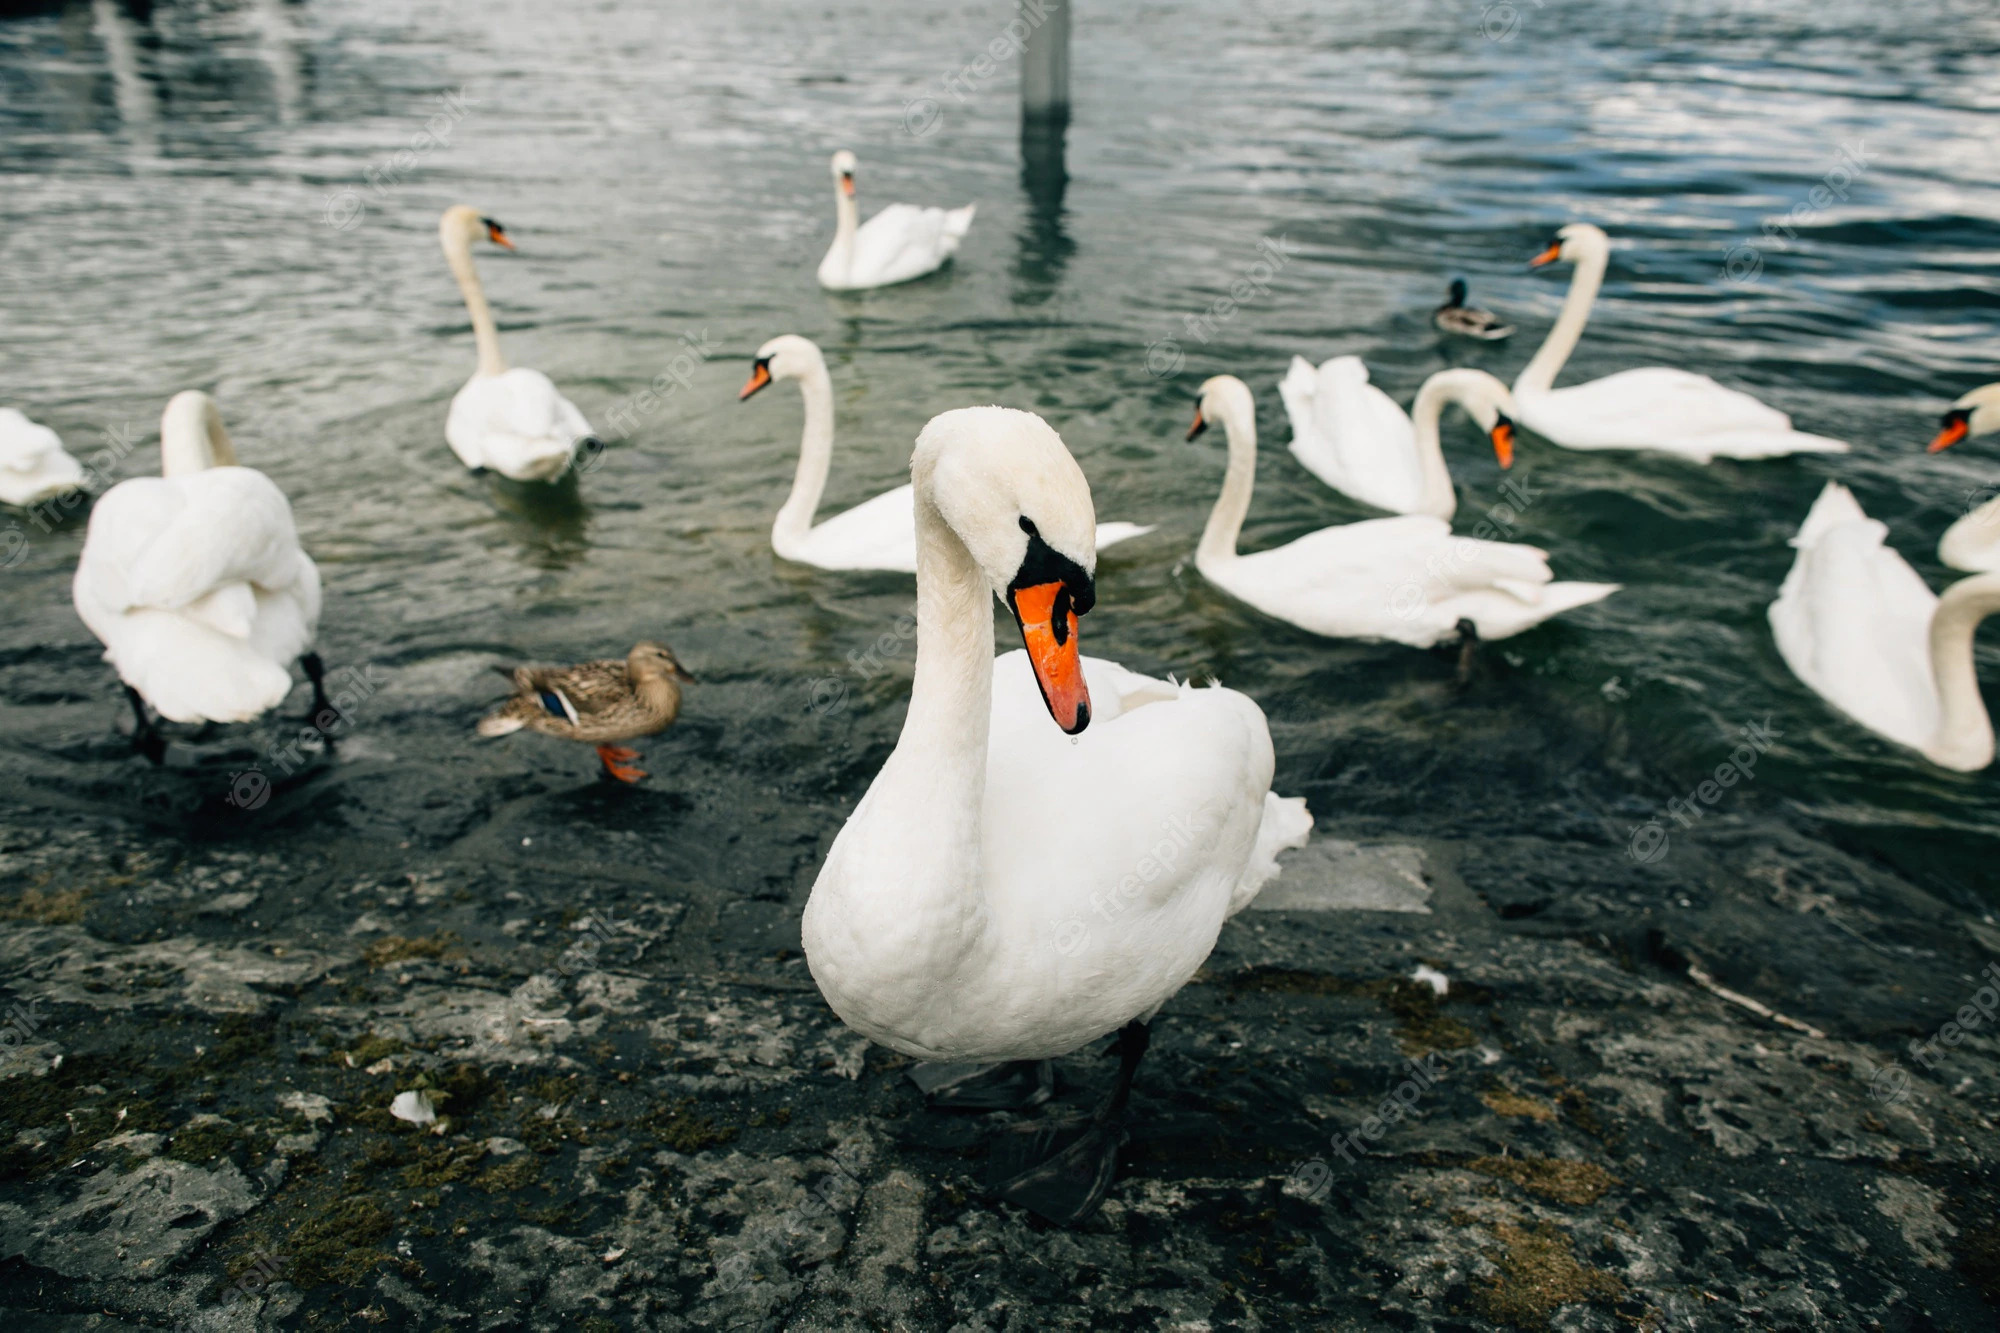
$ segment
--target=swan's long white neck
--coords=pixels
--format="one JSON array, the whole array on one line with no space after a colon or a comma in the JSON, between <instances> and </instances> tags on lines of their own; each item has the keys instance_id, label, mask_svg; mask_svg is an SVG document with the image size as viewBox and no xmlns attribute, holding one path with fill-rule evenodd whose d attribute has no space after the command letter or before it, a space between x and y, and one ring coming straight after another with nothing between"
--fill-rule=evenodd
<instances>
[{"instance_id":1,"label":"swan's long white neck","mask_svg":"<svg viewBox=\"0 0 2000 1333\"><path fill-rule=\"evenodd\" d=\"M804 423L799 460L790 494L776 516L772 532L773 549L783 558L799 559L828 478L833 440L833 400L830 377L823 362L817 362L798 378L804 405Z\"/></svg>"},{"instance_id":2,"label":"swan's long white neck","mask_svg":"<svg viewBox=\"0 0 2000 1333\"><path fill-rule=\"evenodd\" d=\"M1594 300L1600 289L1608 263L1608 251L1600 246L1589 246L1577 257L1571 284L1558 319L1532 360L1516 379L1514 389L1516 394L1548 391L1575 348L1587 323Z\"/></svg>"},{"instance_id":3,"label":"swan's long white neck","mask_svg":"<svg viewBox=\"0 0 2000 1333\"><path fill-rule=\"evenodd\" d=\"M1205 572L1212 566L1237 559L1237 542L1251 502L1256 464L1257 438L1254 417L1246 418L1232 398L1225 398L1216 404L1227 439L1228 461L1223 488L1211 512L1196 553L1197 568Z\"/></svg>"},{"instance_id":4,"label":"swan's long white neck","mask_svg":"<svg viewBox=\"0 0 2000 1333\"><path fill-rule=\"evenodd\" d=\"M1967 577L1944 592L1934 613L1929 632L1930 656L1941 708L1938 729L1925 753L1935 761L1952 768L1967 772L1987 766L1995 755L1995 734L1981 695L1974 666L1973 638L1980 621L2000 609L2000 572Z\"/></svg>"},{"instance_id":5,"label":"swan's long white neck","mask_svg":"<svg viewBox=\"0 0 2000 1333\"><path fill-rule=\"evenodd\" d=\"M844 273L852 259L853 246L858 228L858 204L856 198L841 187L837 179L835 185L837 225L835 237L829 255Z\"/></svg>"},{"instance_id":6,"label":"swan's long white neck","mask_svg":"<svg viewBox=\"0 0 2000 1333\"><path fill-rule=\"evenodd\" d=\"M1433 380L1426 380L1413 405L1411 415L1421 475L1421 490L1414 512L1437 517L1448 521L1455 515L1456 505L1455 491L1443 453L1440 434L1441 417L1445 405L1453 399L1452 389Z\"/></svg>"},{"instance_id":7,"label":"swan's long white neck","mask_svg":"<svg viewBox=\"0 0 2000 1333\"><path fill-rule=\"evenodd\" d=\"M189 391L178 395L170 401L163 415L161 430L162 477L185 476L211 468L238 465L233 446L214 401L204 393Z\"/></svg>"},{"instance_id":8,"label":"swan's long white neck","mask_svg":"<svg viewBox=\"0 0 2000 1333\"><path fill-rule=\"evenodd\" d=\"M470 243L462 234L454 232L446 237L444 247L448 263L460 287L475 334L478 358L478 374L484 376L503 374L508 368L501 352L496 327L473 260Z\"/></svg>"}]
</instances>

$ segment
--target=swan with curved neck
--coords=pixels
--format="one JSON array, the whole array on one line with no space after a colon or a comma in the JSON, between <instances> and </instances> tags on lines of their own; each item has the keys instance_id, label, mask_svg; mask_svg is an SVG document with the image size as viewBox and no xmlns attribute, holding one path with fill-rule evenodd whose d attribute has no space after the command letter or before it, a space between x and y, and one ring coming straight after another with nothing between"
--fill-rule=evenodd
<instances>
[{"instance_id":1,"label":"swan with curved neck","mask_svg":"<svg viewBox=\"0 0 2000 1333\"><path fill-rule=\"evenodd\" d=\"M852 152L843 149L833 154L829 165L835 188L836 235L816 274L821 285L832 291L862 290L897 284L927 275L942 266L956 251L972 222L977 205L950 210L897 203L889 205L863 225L859 221L855 182L857 160Z\"/></svg>"},{"instance_id":2,"label":"swan with curved neck","mask_svg":"<svg viewBox=\"0 0 2000 1333\"><path fill-rule=\"evenodd\" d=\"M1157 681L1080 654L1079 620L1095 603L1093 517L1088 485L1056 433L1032 413L988 406L947 412L925 426L912 457L917 539L917 655L908 712L895 748L832 845L803 913L807 964L824 997L845 1023L872 1040L928 1061L1032 1060L1064 1054L1117 1030L1127 1063L1086 1152L1106 1168L1061 1203L1023 1183L1020 1200L1061 1221L1088 1214L1108 1184L1115 1126L1150 1016L1201 967L1224 921L1276 873L1276 852L1303 843L1311 822L1300 801L1282 801L1269 791L1275 761L1262 711L1238 692ZM1006 606L1024 648L993 658L993 599ZM1115 927L1094 919L1091 901L1118 903ZM1146 859L1164 841L1173 852Z\"/></svg>"},{"instance_id":3,"label":"swan with curved neck","mask_svg":"<svg viewBox=\"0 0 2000 1333\"><path fill-rule=\"evenodd\" d=\"M1554 241L1530 263L1535 268L1565 260L1575 266L1570 289L1554 327L1513 386L1521 423L1563 447L1581 450L1626 449L1667 453L1705 464L1718 457L1760 459L1804 452L1847 452L1847 443L1794 430L1787 415L1742 392L1722 386L1706 376L1664 367L1636 368L1565 389L1552 386L1579 341L1608 266L1609 242L1603 231L1585 222L1561 227Z\"/></svg>"},{"instance_id":4,"label":"swan with curved neck","mask_svg":"<svg viewBox=\"0 0 2000 1333\"><path fill-rule=\"evenodd\" d=\"M1988 767L1995 755L1995 735L1975 674L1973 640L1979 622L2000 610L2000 572L1965 577L1937 597L1899 554L1885 544L1886 526L1867 517L1846 487L1828 482L1792 543L1799 554L1768 614L1775 640L1792 672L1851 719L1945 768L1969 772Z\"/></svg>"},{"instance_id":5,"label":"swan with curved neck","mask_svg":"<svg viewBox=\"0 0 2000 1333\"><path fill-rule=\"evenodd\" d=\"M249 721L282 703L292 686L288 665L297 658L315 689L315 717L326 707L320 662L312 651L322 596L317 568L300 547L290 506L279 488L261 472L241 466L214 399L192 389L175 396L162 414L160 478L130 478L114 487L95 504L72 588L79 616L105 646L105 656L118 672L137 718L136 745L157 761L165 749L145 711L148 704L168 720L188 723Z\"/></svg>"},{"instance_id":6,"label":"swan with curved neck","mask_svg":"<svg viewBox=\"0 0 2000 1333\"><path fill-rule=\"evenodd\" d=\"M56 432L29 419L22 413L12 408L0 408L0 503L27 507L83 489L84 477L81 464L65 450Z\"/></svg>"},{"instance_id":7,"label":"swan with curved neck","mask_svg":"<svg viewBox=\"0 0 2000 1333\"><path fill-rule=\"evenodd\" d=\"M482 238L511 251L515 248L502 225L461 204L445 210L439 221L440 242L450 268L459 285L474 332L477 355L476 373L452 399L446 425L447 442L463 463L476 471L492 470L517 481L553 481L569 469L579 446L601 448L587 421L542 372L525 368L509 368L502 354L496 325L472 256L472 246Z\"/></svg>"},{"instance_id":8,"label":"swan with curved neck","mask_svg":"<svg viewBox=\"0 0 2000 1333\"><path fill-rule=\"evenodd\" d=\"M1545 551L1524 545L1453 536L1445 520L1420 513L1320 529L1281 547L1245 555L1236 550L1254 486L1257 442L1254 400L1242 380L1224 374L1204 382L1189 440L1220 420L1229 446L1225 481L1197 547L1196 567L1211 582L1264 613L1326 637L1394 641L1424 648L1460 633L1468 620L1480 638L1506 638L1569 609L1602 599L1618 589L1616 584L1553 582ZM1501 445L1512 403L1504 386L1482 371L1460 370L1434 376L1418 403L1434 446L1436 415L1447 402L1458 404Z\"/></svg>"},{"instance_id":9,"label":"swan with curved neck","mask_svg":"<svg viewBox=\"0 0 2000 1333\"><path fill-rule=\"evenodd\" d=\"M811 340L795 335L782 335L760 346L738 400L749 398L772 383L789 380L798 382L805 406L799 459L792 487L772 526L772 548L781 558L829 569L917 572L917 547L913 489L905 484L818 524L813 523L829 475L834 435L834 407L831 381L822 352ZM1150 532L1152 527L1112 521L1097 527L1098 549Z\"/></svg>"},{"instance_id":10,"label":"swan with curved neck","mask_svg":"<svg viewBox=\"0 0 2000 1333\"><path fill-rule=\"evenodd\" d=\"M1366 504L1397 513L1429 515L1450 521L1458 504L1440 441L1440 419L1444 405L1457 397L1484 402L1475 370L1439 371L1424 382L1409 414L1370 382L1367 369L1358 356L1329 359L1317 369L1297 356L1279 387L1292 427L1291 453L1326 484ZM1498 411L1488 431L1502 468L1512 464L1513 423Z\"/></svg>"},{"instance_id":11,"label":"swan with curved neck","mask_svg":"<svg viewBox=\"0 0 2000 1333\"><path fill-rule=\"evenodd\" d=\"M1953 523L1941 538L1938 551L1940 561L1951 568L1972 572L2000 571L2000 496L1984 502ZM1942 417L1939 432L1929 445L1929 452L1936 453L1964 440L2000 431L2000 381L1963 394Z\"/></svg>"}]
</instances>

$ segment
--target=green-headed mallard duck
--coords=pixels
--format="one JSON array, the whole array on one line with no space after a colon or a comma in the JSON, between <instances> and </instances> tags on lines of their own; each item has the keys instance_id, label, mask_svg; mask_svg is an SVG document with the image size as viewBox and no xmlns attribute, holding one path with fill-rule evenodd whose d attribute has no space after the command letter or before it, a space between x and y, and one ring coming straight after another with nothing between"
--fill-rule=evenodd
<instances>
[{"instance_id":1,"label":"green-headed mallard duck","mask_svg":"<svg viewBox=\"0 0 2000 1333\"><path fill-rule=\"evenodd\" d=\"M1483 340L1493 341L1505 339L1514 332L1513 327L1503 323L1490 311L1465 305L1468 289L1464 279L1454 279L1450 285L1447 301L1435 310L1433 318L1437 328L1446 333Z\"/></svg>"},{"instance_id":2,"label":"green-headed mallard duck","mask_svg":"<svg viewBox=\"0 0 2000 1333\"><path fill-rule=\"evenodd\" d=\"M607 775L622 782L635 782L647 775L631 765L638 753L609 743L659 734L676 720L680 707L680 682L695 682L666 645L644 640L633 647L625 660L600 660L567 667L496 667L513 681L516 694L477 724L479 735L493 738L526 729L565 739L595 743Z\"/></svg>"}]
</instances>

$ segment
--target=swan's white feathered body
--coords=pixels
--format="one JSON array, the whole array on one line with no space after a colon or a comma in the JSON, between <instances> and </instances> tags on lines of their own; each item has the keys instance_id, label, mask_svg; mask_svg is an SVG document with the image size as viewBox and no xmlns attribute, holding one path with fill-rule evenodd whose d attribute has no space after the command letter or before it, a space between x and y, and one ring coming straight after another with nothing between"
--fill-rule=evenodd
<instances>
[{"instance_id":1,"label":"swan's white feathered body","mask_svg":"<svg viewBox=\"0 0 2000 1333\"><path fill-rule=\"evenodd\" d=\"M588 422L571 402L562 396L544 373L516 366L496 375L476 374L453 396L445 432L452 450L467 467L489 469L519 481L553 481L570 466L578 443L593 434Z\"/></svg>"},{"instance_id":2,"label":"swan's white feathered body","mask_svg":"<svg viewBox=\"0 0 2000 1333\"><path fill-rule=\"evenodd\" d=\"M832 159L837 189L837 235L818 269L819 284L830 290L858 290L892 285L918 278L938 269L954 254L973 221L976 204L950 210L899 203L889 205L861 225L853 192L854 155L843 150Z\"/></svg>"},{"instance_id":3,"label":"swan's white feathered body","mask_svg":"<svg viewBox=\"0 0 2000 1333\"><path fill-rule=\"evenodd\" d=\"M1947 768L1969 771L1985 767L1994 756L1994 733L1974 676L1972 641L1979 620L2000 607L2000 574L1982 574L1959 581L1938 598L1905 559L1886 544L1886 526L1867 517L1846 487L1828 481L1792 543L1798 553L1768 617L1783 660L1801 680L1853 720Z\"/></svg>"},{"instance_id":4,"label":"swan's white feathered body","mask_svg":"<svg viewBox=\"0 0 2000 1333\"><path fill-rule=\"evenodd\" d=\"M0 408L0 503L26 507L82 488L84 472L79 462L64 450L56 431L32 421L16 409Z\"/></svg>"},{"instance_id":5,"label":"swan's white feathered body","mask_svg":"<svg viewBox=\"0 0 2000 1333\"><path fill-rule=\"evenodd\" d=\"M1423 512L1424 476L1410 417L1385 393L1371 383L1364 362L1357 356L1334 357L1316 368L1296 355L1279 387L1292 427L1291 453L1325 484L1366 504L1398 514Z\"/></svg>"},{"instance_id":6,"label":"swan's white feathered body","mask_svg":"<svg viewBox=\"0 0 2000 1333\"><path fill-rule=\"evenodd\" d=\"M1157 1010L1201 966L1223 924L1276 870L1277 851L1303 843L1312 821L1300 801L1272 796L1273 750L1263 713L1239 692L1156 681L1102 660L1068 658L1088 686L1088 727L1072 738L1052 722L1047 684L1022 650L993 658L991 596L1035 567L1028 530L1088 586L1092 524L1087 485L1052 430L1031 414L985 407L944 414L926 427L913 462L919 514L918 657L909 715L898 745L834 842L807 903L802 930L812 975L841 1019L871 1039L922 1059L988 1060L1056 1057Z\"/></svg>"},{"instance_id":7,"label":"swan's white feathered body","mask_svg":"<svg viewBox=\"0 0 2000 1333\"><path fill-rule=\"evenodd\" d=\"M105 646L105 656L122 679L167 719L186 723L249 721L278 705L291 690L290 663L312 646L320 614L321 588L317 567L300 547L289 502L262 472L234 465L204 466L183 473L175 464L178 439L214 406L193 390L170 402L162 434L169 476L122 481L95 503L73 585L75 610ZM234 463L223 436L223 456Z\"/></svg>"},{"instance_id":8,"label":"swan's white feathered body","mask_svg":"<svg viewBox=\"0 0 2000 1333\"><path fill-rule=\"evenodd\" d=\"M1794 430L1787 414L1702 375L1672 368L1650 367L1621 372L1577 386L1556 390L1552 383L1578 343L1608 264L1609 244L1604 232L1588 223L1563 226L1556 241L1536 262L1570 261L1577 266L1561 314L1544 343L1512 387L1521 423L1561 446L1579 450L1647 450L1707 463L1718 457L1760 459L1805 452L1828 453L1849 451L1846 442Z\"/></svg>"}]
</instances>

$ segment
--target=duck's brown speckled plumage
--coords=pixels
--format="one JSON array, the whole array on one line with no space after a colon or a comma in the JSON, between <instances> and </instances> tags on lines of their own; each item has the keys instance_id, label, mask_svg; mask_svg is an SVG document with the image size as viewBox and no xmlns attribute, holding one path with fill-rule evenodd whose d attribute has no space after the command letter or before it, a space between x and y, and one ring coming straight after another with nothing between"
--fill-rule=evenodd
<instances>
[{"instance_id":1,"label":"duck's brown speckled plumage","mask_svg":"<svg viewBox=\"0 0 2000 1333\"><path fill-rule=\"evenodd\" d=\"M692 680L665 645L644 641L633 648L626 660L599 660L567 667L523 666L507 670L517 693L478 724L479 735L498 736L524 729L559 738L594 743L631 740L658 733L676 721L681 701L679 682ZM544 703L543 694L559 695L569 708L558 716Z\"/></svg>"}]
</instances>

